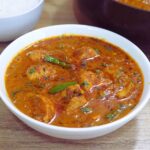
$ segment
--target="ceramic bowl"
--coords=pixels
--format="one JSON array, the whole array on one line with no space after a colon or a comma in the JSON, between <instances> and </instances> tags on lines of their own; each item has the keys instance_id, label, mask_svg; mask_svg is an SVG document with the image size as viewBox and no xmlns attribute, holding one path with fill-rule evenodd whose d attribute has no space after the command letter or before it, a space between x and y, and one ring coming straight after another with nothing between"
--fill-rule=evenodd
<instances>
[{"instance_id":1,"label":"ceramic bowl","mask_svg":"<svg viewBox=\"0 0 150 150\"><path fill-rule=\"evenodd\" d=\"M58 26L53 26L42 28L26 34L17 39L13 42L1 53L0 60L0 87L0 95L2 100L6 105L10 111L26 124L32 128L42 133L52 136L60 138L69 139L86 139L93 138L107 134L114 131L124 125L135 117L143 108L147 104L150 97L150 65L149 61L142 51L138 47L128 40L121 36L117 34L104 29L99 28L90 26L80 25L56 25ZM15 55L19 52L25 47L36 41L49 37L65 34L73 34L84 35L104 39L109 42L120 47L134 59L139 65L143 73L144 77L144 90L141 98L138 104L129 114L122 118L114 122L103 125L93 127L77 128L58 127L58 126L51 125L35 120L24 114L16 108L8 97L5 85L5 73L8 65Z\"/></svg>"},{"instance_id":2,"label":"ceramic bowl","mask_svg":"<svg viewBox=\"0 0 150 150\"><path fill-rule=\"evenodd\" d=\"M39 0L39 1L36 6L35 6L31 9L25 12L23 12L17 15L13 15L9 17L0 17L0 42L12 41L13 40L26 33L32 30L39 19L41 14L42 8L44 1L45 0Z\"/></svg>"}]
</instances>

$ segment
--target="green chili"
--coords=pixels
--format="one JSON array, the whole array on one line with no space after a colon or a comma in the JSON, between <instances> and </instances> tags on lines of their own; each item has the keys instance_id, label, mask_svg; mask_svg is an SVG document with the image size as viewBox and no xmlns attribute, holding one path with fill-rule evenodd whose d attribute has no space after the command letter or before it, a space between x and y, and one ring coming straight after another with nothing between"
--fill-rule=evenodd
<instances>
[{"instance_id":1,"label":"green chili","mask_svg":"<svg viewBox=\"0 0 150 150\"><path fill-rule=\"evenodd\" d=\"M77 84L77 82L65 82L67 83L63 83L55 86L49 90L49 92L50 94L54 94L64 90L65 89L70 86Z\"/></svg>"},{"instance_id":2,"label":"green chili","mask_svg":"<svg viewBox=\"0 0 150 150\"><path fill-rule=\"evenodd\" d=\"M46 55L44 58L45 61L48 62L59 65L66 68L69 68L71 65L56 58L49 55Z\"/></svg>"}]
</instances>

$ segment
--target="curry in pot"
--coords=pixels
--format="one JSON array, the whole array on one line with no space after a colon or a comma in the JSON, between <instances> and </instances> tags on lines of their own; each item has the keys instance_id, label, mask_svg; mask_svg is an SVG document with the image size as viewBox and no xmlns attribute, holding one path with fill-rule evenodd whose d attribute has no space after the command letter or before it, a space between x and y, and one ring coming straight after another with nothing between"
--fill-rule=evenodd
<instances>
[{"instance_id":1,"label":"curry in pot","mask_svg":"<svg viewBox=\"0 0 150 150\"><path fill-rule=\"evenodd\" d=\"M65 35L61 36L55 37L45 39L32 44L24 49L12 60L7 69L5 79L7 92L14 105L21 111L27 115L39 121L54 125L68 127L85 127L96 126L109 123L121 118L128 114L136 106L140 99L143 89L144 80L140 69L136 62L128 55L118 47L96 38L76 35Z\"/></svg>"},{"instance_id":2,"label":"curry in pot","mask_svg":"<svg viewBox=\"0 0 150 150\"><path fill-rule=\"evenodd\" d=\"M122 3L136 8L150 11L150 0L115 0Z\"/></svg>"}]
</instances>

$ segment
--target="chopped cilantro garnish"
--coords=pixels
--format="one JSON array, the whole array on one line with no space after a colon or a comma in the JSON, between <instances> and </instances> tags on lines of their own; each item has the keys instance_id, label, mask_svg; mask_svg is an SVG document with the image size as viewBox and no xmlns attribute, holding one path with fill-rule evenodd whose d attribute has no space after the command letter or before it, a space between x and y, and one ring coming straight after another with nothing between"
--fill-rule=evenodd
<instances>
[{"instance_id":1,"label":"chopped cilantro garnish","mask_svg":"<svg viewBox=\"0 0 150 150\"><path fill-rule=\"evenodd\" d=\"M21 91L22 90L14 90L12 93L12 97L17 96L15 95Z\"/></svg>"},{"instance_id":2,"label":"chopped cilantro garnish","mask_svg":"<svg viewBox=\"0 0 150 150\"><path fill-rule=\"evenodd\" d=\"M133 72L133 75L136 76L139 74L137 72Z\"/></svg>"},{"instance_id":3,"label":"chopped cilantro garnish","mask_svg":"<svg viewBox=\"0 0 150 150\"><path fill-rule=\"evenodd\" d=\"M98 69L95 70L96 73L100 73L101 71Z\"/></svg>"},{"instance_id":4,"label":"chopped cilantro garnish","mask_svg":"<svg viewBox=\"0 0 150 150\"><path fill-rule=\"evenodd\" d=\"M91 113L92 111L92 109L88 107L82 107L81 110L82 112L87 113Z\"/></svg>"},{"instance_id":5,"label":"chopped cilantro garnish","mask_svg":"<svg viewBox=\"0 0 150 150\"><path fill-rule=\"evenodd\" d=\"M111 113L109 114L106 115L106 116L109 120L113 120L115 116L115 114Z\"/></svg>"},{"instance_id":6,"label":"chopped cilantro garnish","mask_svg":"<svg viewBox=\"0 0 150 150\"><path fill-rule=\"evenodd\" d=\"M86 81L85 81L80 84L83 86L88 86L90 84Z\"/></svg>"},{"instance_id":7,"label":"chopped cilantro garnish","mask_svg":"<svg viewBox=\"0 0 150 150\"><path fill-rule=\"evenodd\" d=\"M101 63L101 66L106 67L109 65L106 63Z\"/></svg>"},{"instance_id":8,"label":"chopped cilantro garnish","mask_svg":"<svg viewBox=\"0 0 150 150\"><path fill-rule=\"evenodd\" d=\"M36 72L34 71L36 71L34 67L33 67L29 69L29 74L32 74Z\"/></svg>"}]
</instances>

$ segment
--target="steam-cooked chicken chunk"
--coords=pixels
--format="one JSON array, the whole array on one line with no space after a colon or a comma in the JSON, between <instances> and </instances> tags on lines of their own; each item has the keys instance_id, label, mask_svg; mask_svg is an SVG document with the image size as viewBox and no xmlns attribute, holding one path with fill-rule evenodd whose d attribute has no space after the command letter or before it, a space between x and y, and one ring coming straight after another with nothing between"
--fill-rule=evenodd
<instances>
[{"instance_id":1,"label":"steam-cooked chicken chunk","mask_svg":"<svg viewBox=\"0 0 150 150\"><path fill-rule=\"evenodd\" d=\"M51 79L55 79L56 76L58 76L56 71L54 67L51 65L43 64L41 65L34 65L28 68L27 73L27 77L32 81L43 79L47 78Z\"/></svg>"}]
</instances>

